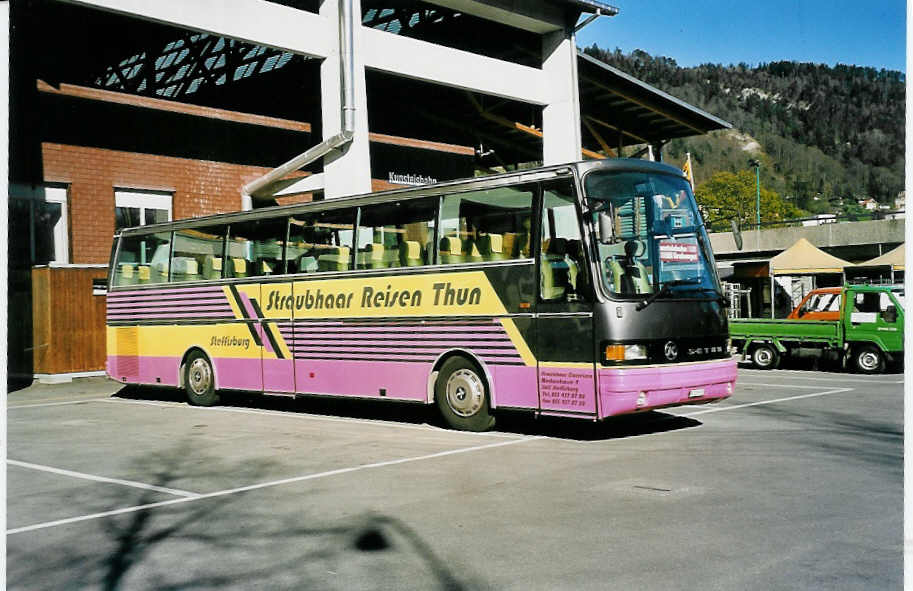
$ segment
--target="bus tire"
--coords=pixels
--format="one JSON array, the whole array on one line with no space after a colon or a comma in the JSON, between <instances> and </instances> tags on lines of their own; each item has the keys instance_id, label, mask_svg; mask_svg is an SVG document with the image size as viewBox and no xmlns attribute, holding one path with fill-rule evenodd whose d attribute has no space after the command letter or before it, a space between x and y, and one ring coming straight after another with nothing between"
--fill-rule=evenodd
<instances>
[{"instance_id":1,"label":"bus tire","mask_svg":"<svg viewBox=\"0 0 913 591\"><path fill-rule=\"evenodd\" d=\"M754 366L758 369L766 370L776 368L779 362L779 355L776 349L772 345L765 343L754 345L751 352L751 359Z\"/></svg>"},{"instance_id":2,"label":"bus tire","mask_svg":"<svg viewBox=\"0 0 913 591\"><path fill-rule=\"evenodd\" d=\"M884 367L884 357L878 348L872 345L863 345L854 349L853 354L853 359L855 367L860 373L873 374L881 372Z\"/></svg>"},{"instance_id":3,"label":"bus tire","mask_svg":"<svg viewBox=\"0 0 913 591\"><path fill-rule=\"evenodd\" d=\"M207 356L200 350L194 350L188 355L184 368L184 387L190 404L196 406L212 406L220 403L220 396L215 390L214 374L211 363Z\"/></svg>"},{"instance_id":4,"label":"bus tire","mask_svg":"<svg viewBox=\"0 0 913 591\"><path fill-rule=\"evenodd\" d=\"M491 429L495 422L489 411L489 400L488 387L484 378L476 365L463 357L456 356L448 359L442 365L435 384L435 398L439 411L448 425L458 430L481 432Z\"/></svg>"}]
</instances>

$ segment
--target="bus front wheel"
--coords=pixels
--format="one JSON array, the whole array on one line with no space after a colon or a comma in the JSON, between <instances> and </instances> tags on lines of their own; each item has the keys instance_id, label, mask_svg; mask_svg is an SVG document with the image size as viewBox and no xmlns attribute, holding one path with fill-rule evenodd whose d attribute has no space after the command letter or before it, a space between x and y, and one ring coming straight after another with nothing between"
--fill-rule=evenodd
<instances>
[{"instance_id":1,"label":"bus front wheel","mask_svg":"<svg viewBox=\"0 0 913 591\"><path fill-rule=\"evenodd\" d=\"M495 422L489 411L489 397L486 382L475 365L463 357L451 357L442 366L435 384L435 397L437 405L445 421L454 429L479 432L491 429Z\"/></svg>"},{"instance_id":2,"label":"bus front wheel","mask_svg":"<svg viewBox=\"0 0 913 591\"><path fill-rule=\"evenodd\" d=\"M185 364L184 387L190 404L197 406L212 406L219 403L220 397L215 390L214 373L210 362L206 355L199 350L195 350L190 353Z\"/></svg>"},{"instance_id":3,"label":"bus front wheel","mask_svg":"<svg viewBox=\"0 0 913 591\"><path fill-rule=\"evenodd\" d=\"M752 362L757 369L771 369L776 367L779 360L779 356L776 350L772 345L766 344L759 344L753 347L751 355Z\"/></svg>"}]
</instances>

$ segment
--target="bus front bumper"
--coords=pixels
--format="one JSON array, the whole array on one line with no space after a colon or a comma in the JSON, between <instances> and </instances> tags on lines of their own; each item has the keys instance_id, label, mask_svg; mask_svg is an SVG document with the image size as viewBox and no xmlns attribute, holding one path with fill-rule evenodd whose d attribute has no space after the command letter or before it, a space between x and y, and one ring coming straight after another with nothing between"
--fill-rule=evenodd
<instances>
[{"instance_id":1,"label":"bus front bumper","mask_svg":"<svg viewBox=\"0 0 913 591\"><path fill-rule=\"evenodd\" d=\"M737 365L734 359L729 358L710 361L641 367L613 368L602 368L598 369L599 418L680 405L717 402L732 395L737 375Z\"/></svg>"}]
</instances>

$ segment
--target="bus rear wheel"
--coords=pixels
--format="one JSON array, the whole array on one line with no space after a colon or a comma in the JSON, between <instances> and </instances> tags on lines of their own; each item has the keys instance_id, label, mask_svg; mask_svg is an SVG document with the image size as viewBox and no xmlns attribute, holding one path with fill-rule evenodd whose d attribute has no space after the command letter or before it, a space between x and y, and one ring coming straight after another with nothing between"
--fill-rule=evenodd
<instances>
[{"instance_id":1,"label":"bus rear wheel","mask_svg":"<svg viewBox=\"0 0 913 591\"><path fill-rule=\"evenodd\" d=\"M435 397L438 408L447 424L454 429L479 432L491 429L495 422L489 411L489 396L486 382L475 365L463 357L451 357L442 366L435 384Z\"/></svg>"},{"instance_id":2,"label":"bus rear wheel","mask_svg":"<svg viewBox=\"0 0 913 591\"><path fill-rule=\"evenodd\" d=\"M862 373L872 374L880 372L884 366L884 358L880 351L875 347L870 345L866 345L858 348L854 351L853 358L856 368Z\"/></svg>"},{"instance_id":3,"label":"bus rear wheel","mask_svg":"<svg viewBox=\"0 0 913 591\"><path fill-rule=\"evenodd\" d=\"M216 393L214 375L211 363L205 354L198 349L190 353L185 364L184 385L189 403L196 406L212 406L220 403L220 396Z\"/></svg>"},{"instance_id":4,"label":"bus rear wheel","mask_svg":"<svg viewBox=\"0 0 913 591\"><path fill-rule=\"evenodd\" d=\"M758 344L753 347L751 355L752 362L757 369L771 369L776 367L779 361L779 356L776 350L772 345L766 344Z\"/></svg>"}]
</instances>

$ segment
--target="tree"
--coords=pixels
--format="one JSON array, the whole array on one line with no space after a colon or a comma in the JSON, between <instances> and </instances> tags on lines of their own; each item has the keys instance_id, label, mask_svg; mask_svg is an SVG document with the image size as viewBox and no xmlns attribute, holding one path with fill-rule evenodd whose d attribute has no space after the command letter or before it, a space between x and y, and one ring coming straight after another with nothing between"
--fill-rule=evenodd
<instances>
[{"instance_id":1,"label":"tree","mask_svg":"<svg viewBox=\"0 0 913 591\"><path fill-rule=\"evenodd\" d=\"M729 227L729 219L736 218L742 227L754 226L756 219L756 179L753 170L742 170L735 173L729 172L717 172L696 188L696 199L705 215L705 222L712 231L723 231ZM800 217L801 213L798 208L781 198L779 194L762 186L760 191L761 223Z\"/></svg>"}]
</instances>

